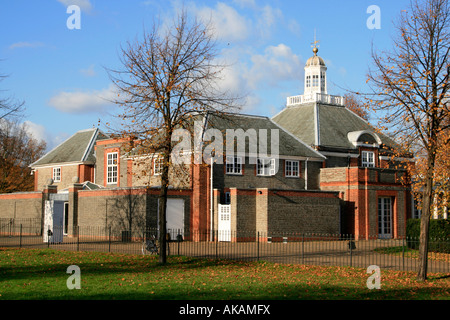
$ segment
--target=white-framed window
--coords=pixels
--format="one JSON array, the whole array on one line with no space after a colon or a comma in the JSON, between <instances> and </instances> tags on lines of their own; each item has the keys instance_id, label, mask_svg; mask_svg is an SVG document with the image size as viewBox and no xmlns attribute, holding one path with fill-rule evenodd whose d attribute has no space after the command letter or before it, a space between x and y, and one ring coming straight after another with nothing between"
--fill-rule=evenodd
<instances>
[{"instance_id":1,"label":"white-framed window","mask_svg":"<svg viewBox=\"0 0 450 320\"><path fill-rule=\"evenodd\" d=\"M285 160L285 176L288 177L299 177L299 161Z\"/></svg>"},{"instance_id":2,"label":"white-framed window","mask_svg":"<svg viewBox=\"0 0 450 320\"><path fill-rule=\"evenodd\" d=\"M393 199L390 197L379 197L378 200L378 222L379 238L392 238L392 214L393 210L392 207Z\"/></svg>"},{"instance_id":3,"label":"white-framed window","mask_svg":"<svg viewBox=\"0 0 450 320\"><path fill-rule=\"evenodd\" d=\"M313 87L319 87L319 75L313 75L313 79L312 84Z\"/></svg>"},{"instance_id":4,"label":"white-framed window","mask_svg":"<svg viewBox=\"0 0 450 320\"><path fill-rule=\"evenodd\" d=\"M311 87L311 76L309 75L307 76L306 77L306 86L307 88Z\"/></svg>"},{"instance_id":5,"label":"white-framed window","mask_svg":"<svg viewBox=\"0 0 450 320\"><path fill-rule=\"evenodd\" d=\"M321 91L325 91L325 82L326 84L325 79L325 72L321 72Z\"/></svg>"},{"instance_id":6,"label":"white-framed window","mask_svg":"<svg viewBox=\"0 0 450 320\"><path fill-rule=\"evenodd\" d=\"M275 175L275 159L265 158L258 158L257 161L257 175L262 176L266 176Z\"/></svg>"},{"instance_id":7,"label":"white-framed window","mask_svg":"<svg viewBox=\"0 0 450 320\"><path fill-rule=\"evenodd\" d=\"M52 178L54 182L60 182L61 180L61 167L57 167L53 168L53 171Z\"/></svg>"},{"instance_id":8,"label":"white-framed window","mask_svg":"<svg viewBox=\"0 0 450 320\"><path fill-rule=\"evenodd\" d=\"M154 159L153 171L154 175L160 175L162 173L163 165L163 157L162 157L159 156Z\"/></svg>"},{"instance_id":9,"label":"white-framed window","mask_svg":"<svg viewBox=\"0 0 450 320\"><path fill-rule=\"evenodd\" d=\"M375 157L374 152L368 151L362 151L361 157L362 155L361 163L362 167L375 167Z\"/></svg>"},{"instance_id":10,"label":"white-framed window","mask_svg":"<svg viewBox=\"0 0 450 320\"><path fill-rule=\"evenodd\" d=\"M116 184L118 181L118 154L117 152L107 153L107 184Z\"/></svg>"},{"instance_id":11,"label":"white-framed window","mask_svg":"<svg viewBox=\"0 0 450 320\"><path fill-rule=\"evenodd\" d=\"M231 157L227 156L226 159L226 174L242 174L242 158L240 157L235 157L237 156Z\"/></svg>"}]
</instances>

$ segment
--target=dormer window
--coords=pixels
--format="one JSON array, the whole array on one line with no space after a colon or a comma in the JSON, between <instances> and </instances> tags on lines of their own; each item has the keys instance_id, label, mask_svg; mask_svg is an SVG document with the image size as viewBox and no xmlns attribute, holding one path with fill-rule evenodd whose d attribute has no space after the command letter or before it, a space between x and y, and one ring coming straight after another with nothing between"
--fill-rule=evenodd
<instances>
[{"instance_id":1,"label":"dormer window","mask_svg":"<svg viewBox=\"0 0 450 320\"><path fill-rule=\"evenodd\" d=\"M361 166L364 167L369 167L367 168L375 167L375 153L371 151L362 151L361 156Z\"/></svg>"}]
</instances>

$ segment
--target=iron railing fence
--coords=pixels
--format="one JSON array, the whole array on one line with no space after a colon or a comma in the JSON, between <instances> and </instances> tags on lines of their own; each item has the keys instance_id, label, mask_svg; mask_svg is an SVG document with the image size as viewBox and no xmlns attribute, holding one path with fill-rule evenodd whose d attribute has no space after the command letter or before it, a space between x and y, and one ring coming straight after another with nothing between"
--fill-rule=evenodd
<instances>
[{"instance_id":1,"label":"iron railing fence","mask_svg":"<svg viewBox=\"0 0 450 320\"><path fill-rule=\"evenodd\" d=\"M166 236L168 255L174 255L215 259L226 259L256 261L267 261L286 264L321 265L338 266L350 266L366 268L371 265L376 265L381 268L397 270L414 271L418 269L418 251L419 239L408 238L398 239L381 239L377 236L362 240L355 240L352 235L338 234L288 233L270 233L242 231L228 233L178 230L169 230ZM43 227L44 232L32 233L38 229L34 224L29 225L14 223L9 225L7 231L0 232L0 247L45 248L78 251L116 252L131 254L143 254L144 242L153 235L158 235L158 229L148 229L140 231L116 230L110 227L84 226L75 228L73 235L65 235L62 228ZM428 271L432 273L450 273L450 239L429 239L429 248Z\"/></svg>"},{"instance_id":2,"label":"iron railing fence","mask_svg":"<svg viewBox=\"0 0 450 320\"><path fill-rule=\"evenodd\" d=\"M43 228L42 224L41 219L31 218L0 218L0 237L5 236L17 234L20 230L18 229L22 228L22 235L30 235L37 236L42 234L42 228Z\"/></svg>"}]
</instances>

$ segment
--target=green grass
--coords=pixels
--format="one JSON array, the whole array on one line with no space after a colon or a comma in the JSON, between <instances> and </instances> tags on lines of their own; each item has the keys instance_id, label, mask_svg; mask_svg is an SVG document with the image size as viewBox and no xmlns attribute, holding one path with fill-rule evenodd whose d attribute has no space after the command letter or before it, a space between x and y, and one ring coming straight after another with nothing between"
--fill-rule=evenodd
<instances>
[{"instance_id":1,"label":"green grass","mask_svg":"<svg viewBox=\"0 0 450 320\"><path fill-rule=\"evenodd\" d=\"M167 266L158 265L157 257L93 252L72 252L47 249L42 250L24 249L0 249L0 300L85 299L94 300L98 299L137 300L143 299L186 300L217 300L248 299L252 300L289 299L385 299L449 299L450 277L446 275L431 275L429 280L423 283L415 281L415 273L407 272L381 271L381 289L368 290L366 283L369 276L364 268L286 265L262 262L237 262L222 260L211 260L182 257L169 257ZM70 275L66 272L69 265L77 265L81 271L81 289L68 290L66 282Z\"/></svg>"},{"instance_id":2,"label":"green grass","mask_svg":"<svg viewBox=\"0 0 450 320\"><path fill-rule=\"evenodd\" d=\"M396 246L394 247L388 247L378 248L374 250L379 253L392 255L399 256L404 256L405 258L418 259L419 257L419 250L400 246ZM435 252L429 251L428 254L428 258L429 260L450 262L450 254L446 253Z\"/></svg>"}]
</instances>

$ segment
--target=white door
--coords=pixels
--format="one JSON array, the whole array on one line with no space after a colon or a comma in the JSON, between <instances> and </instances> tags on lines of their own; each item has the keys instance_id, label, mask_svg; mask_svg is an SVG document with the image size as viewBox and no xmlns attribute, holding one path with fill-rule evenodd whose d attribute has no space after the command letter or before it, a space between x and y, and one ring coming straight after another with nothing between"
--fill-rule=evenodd
<instances>
[{"instance_id":1,"label":"white door","mask_svg":"<svg viewBox=\"0 0 450 320\"><path fill-rule=\"evenodd\" d=\"M225 205L219 204L218 206L219 212L219 214L218 219L219 217L218 226L218 240L221 241L231 241L231 205Z\"/></svg>"},{"instance_id":2,"label":"white door","mask_svg":"<svg viewBox=\"0 0 450 320\"><path fill-rule=\"evenodd\" d=\"M63 233L64 211L64 201L59 201L49 200L45 202L44 221L44 233L43 242L59 243L63 243Z\"/></svg>"},{"instance_id":3,"label":"white door","mask_svg":"<svg viewBox=\"0 0 450 320\"><path fill-rule=\"evenodd\" d=\"M378 200L378 226L379 238L392 238L392 199L389 197L380 197Z\"/></svg>"},{"instance_id":4,"label":"white door","mask_svg":"<svg viewBox=\"0 0 450 320\"><path fill-rule=\"evenodd\" d=\"M167 199L166 216L166 228L168 233L170 233L172 240L176 240L176 236L179 234L184 236L184 199L177 199L169 198ZM159 205L159 199L158 201L158 207Z\"/></svg>"}]
</instances>

